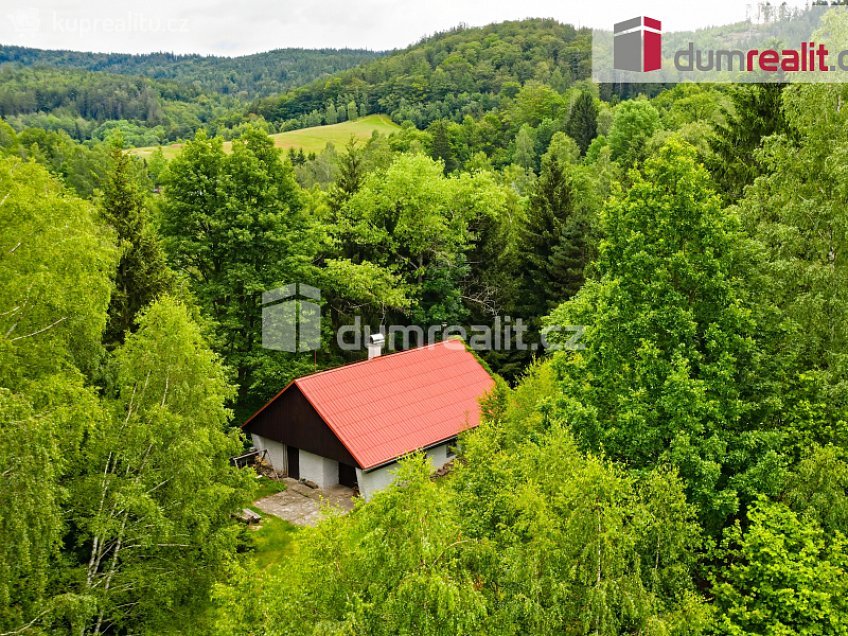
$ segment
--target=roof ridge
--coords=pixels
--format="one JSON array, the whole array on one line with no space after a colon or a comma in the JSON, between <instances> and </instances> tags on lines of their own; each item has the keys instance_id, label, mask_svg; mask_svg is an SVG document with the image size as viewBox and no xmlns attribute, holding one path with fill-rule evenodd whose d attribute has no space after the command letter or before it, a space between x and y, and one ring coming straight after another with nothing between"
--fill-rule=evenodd
<instances>
[{"instance_id":1,"label":"roof ridge","mask_svg":"<svg viewBox=\"0 0 848 636\"><path fill-rule=\"evenodd\" d=\"M320 371L294 379L293 383L298 384L302 381L321 376L349 369L360 365L369 364L380 361L415 352L428 348L434 349L440 345L444 345L451 341L442 340L435 343L426 344L401 351L393 352L385 356L381 355L374 358L362 360Z\"/></svg>"}]
</instances>

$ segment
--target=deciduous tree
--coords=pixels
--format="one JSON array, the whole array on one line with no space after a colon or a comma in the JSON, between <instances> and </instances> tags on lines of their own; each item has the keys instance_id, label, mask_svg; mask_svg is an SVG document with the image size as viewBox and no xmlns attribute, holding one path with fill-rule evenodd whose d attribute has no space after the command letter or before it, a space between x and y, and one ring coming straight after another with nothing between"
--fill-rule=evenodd
<instances>
[{"instance_id":1,"label":"deciduous tree","mask_svg":"<svg viewBox=\"0 0 848 636\"><path fill-rule=\"evenodd\" d=\"M779 491L782 472L781 446L786 439L779 426L774 379L766 307L757 307L743 275L755 252L742 233L737 219L723 211L705 169L698 164L691 149L673 140L646 164L643 174L632 174L633 187L608 205L601 219L603 236L597 265L600 281L588 285L551 315L550 325L586 325L585 351L564 353L560 359L564 394L577 396L591 415L573 423L583 447L600 451L637 469L665 462L677 467L687 487L688 498L699 506L702 523L714 533L739 509L740 499L750 501L757 492Z\"/></svg>"}]
</instances>

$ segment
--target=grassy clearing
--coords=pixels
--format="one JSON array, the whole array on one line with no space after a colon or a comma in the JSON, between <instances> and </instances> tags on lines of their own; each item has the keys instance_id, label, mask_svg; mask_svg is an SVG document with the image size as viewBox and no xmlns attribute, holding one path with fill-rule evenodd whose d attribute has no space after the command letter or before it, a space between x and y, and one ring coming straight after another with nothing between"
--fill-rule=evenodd
<instances>
[{"instance_id":1,"label":"grassy clearing","mask_svg":"<svg viewBox=\"0 0 848 636\"><path fill-rule=\"evenodd\" d=\"M345 144L352 136L358 139L365 140L369 138L375 130L387 136L401 128L384 115L370 115L359 119L338 124L312 127L271 135L276 147L286 150L290 148L301 149L306 153L315 152L321 152L328 143L332 143L339 148ZM184 144L178 143L162 147L164 156L170 160L182 150ZM156 150L156 146L129 149L131 153L147 158ZM232 142L224 142L224 151L231 152Z\"/></svg>"},{"instance_id":2,"label":"grassy clearing","mask_svg":"<svg viewBox=\"0 0 848 636\"><path fill-rule=\"evenodd\" d=\"M254 507L249 508L263 517L259 526L251 530L251 535L254 541L255 549L253 556L258 566L263 569L285 563L285 558L292 548L292 543L299 528L293 524L272 515L266 514Z\"/></svg>"},{"instance_id":3,"label":"grassy clearing","mask_svg":"<svg viewBox=\"0 0 848 636\"><path fill-rule=\"evenodd\" d=\"M313 127L290 131L273 135L275 146L286 150L290 148L301 149L306 153L322 151L328 143L333 143L338 149L347 143L351 136L364 140L369 139L375 130L385 135L391 134L401 128L385 115L371 115L355 120L332 125Z\"/></svg>"},{"instance_id":4,"label":"grassy clearing","mask_svg":"<svg viewBox=\"0 0 848 636\"><path fill-rule=\"evenodd\" d=\"M251 527L249 531L253 541L255 549L252 554L257 564L264 569L284 562L284 557L291 547L291 542L299 528L293 524L272 515L267 514L251 504L247 504L247 508L261 516L260 525ZM257 474L257 486L252 498L255 501L286 490L286 484Z\"/></svg>"}]
</instances>

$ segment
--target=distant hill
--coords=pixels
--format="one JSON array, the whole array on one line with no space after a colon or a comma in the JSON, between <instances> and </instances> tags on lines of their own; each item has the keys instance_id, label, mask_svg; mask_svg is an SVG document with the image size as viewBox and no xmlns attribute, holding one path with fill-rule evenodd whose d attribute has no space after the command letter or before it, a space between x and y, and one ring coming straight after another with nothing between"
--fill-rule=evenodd
<instances>
[{"instance_id":1,"label":"distant hill","mask_svg":"<svg viewBox=\"0 0 848 636\"><path fill-rule=\"evenodd\" d=\"M18 130L29 127L66 132L76 140L102 139L115 127L122 129L126 142L132 145L142 145L179 139L192 134L201 126L236 109L243 110L243 101L214 94L205 94L191 85L136 76L127 76L109 73L45 67L26 67L0 64L0 116Z\"/></svg>"},{"instance_id":2,"label":"distant hill","mask_svg":"<svg viewBox=\"0 0 848 636\"><path fill-rule=\"evenodd\" d=\"M371 115L353 121L349 121L337 124L312 127L270 135L274 142L275 147L286 150L290 149L303 150L306 154L313 152L317 153L323 150L328 143L332 143L340 150L352 136L361 140L366 140L376 131L384 135L388 135L400 129L398 125L394 123L385 115ZM182 149L184 144L178 143L162 147L164 156L169 159L177 155ZM132 149L132 153L142 157L148 157L156 151L157 145ZM229 153L233 144L229 141L224 143L224 150Z\"/></svg>"},{"instance_id":3,"label":"distant hill","mask_svg":"<svg viewBox=\"0 0 848 636\"><path fill-rule=\"evenodd\" d=\"M498 106L503 98L512 98L522 84L534 80L562 91L574 82L590 76L591 32L549 19L530 19L494 24L479 28L463 27L435 35L405 49L313 82L279 96L258 100L250 110L273 122L285 122L292 127L321 122L329 103L335 108L352 102L359 105L360 112L389 114L395 121L411 120L421 128L435 120L445 118L459 121L467 114L477 117Z\"/></svg>"},{"instance_id":4,"label":"distant hill","mask_svg":"<svg viewBox=\"0 0 848 636\"><path fill-rule=\"evenodd\" d=\"M61 50L48 50L0 45L0 65L10 63L27 67L43 67L101 72L123 75L140 76L158 80L169 80L190 85L200 92L239 96L250 99L279 93L311 81L380 57L385 53L364 50L346 49L318 49L314 50L290 48L237 57L178 55L163 52L137 55L113 53L91 53Z\"/></svg>"},{"instance_id":5,"label":"distant hill","mask_svg":"<svg viewBox=\"0 0 848 636\"><path fill-rule=\"evenodd\" d=\"M410 121L420 128L442 119L460 122L467 116L478 119L495 110L509 107L524 86L536 82L562 95L571 85L590 76L591 32L549 19L528 19L473 28L461 27L429 37L403 50L385 53L356 50L316 50L285 49L236 58L158 53L145 55L99 54L0 46L0 114L16 128L33 127L65 131L77 139L103 138L119 127L127 144L140 147L155 146L190 137L200 126L229 138L245 120L258 115L270 123L270 129L282 132L360 119L367 114L386 114L396 123Z\"/></svg>"}]
</instances>

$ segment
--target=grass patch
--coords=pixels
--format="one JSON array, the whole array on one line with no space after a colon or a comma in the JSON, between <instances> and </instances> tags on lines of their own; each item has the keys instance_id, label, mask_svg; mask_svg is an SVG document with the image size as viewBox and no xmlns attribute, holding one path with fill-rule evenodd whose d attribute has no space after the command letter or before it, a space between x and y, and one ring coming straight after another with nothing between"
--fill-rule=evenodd
<instances>
[{"instance_id":1,"label":"grass patch","mask_svg":"<svg viewBox=\"0 0 848 636\"><path fill-rule=\"evenodd\" d=\"M390 135L401 128L386 115L370 115L359 119L338 124L305 128L272 135L276 147L286 150L290 148L301 149L306 153L314 152L318 153L322 151L328 143L333 143L339 150L347 143L351 136L361 140L367 140L375 130L384 135Z\"/></svg>"},{"instance_id":2,"label":"grass patch","mask_svg":"<svg viewBox=\"0 0 848 636\"><path fill-rule=\"evenodd\" d=\"M299 527L278 517L266 513L250 503L246 503L247 508L260 515L261 521L259 525L250 527L248 531L254 546L252 555L259 567L264 569L284 562L286 554L291 548L292 541ZM252 495L254 501L285 491L287 487L285 482L274 480L262 475L257 475L256 482L256 488Z\"/></svg>"},{"instance_id":3,"label":"grass patch","mask_svg":"<svg viewBox=\"0 0 848 636\"><path fill-rule=\"evenodd\" d=\"M263 516L259 528L250 531L254 541L255 549L253 555L258 566L263 569L285 563L285 558L291 549L293 540L299 528L293 524L272 515L268 515L255 508L251 507L251 509Z\"/></svg>"},{"instance_id":4,"label":"grass patch","mask_svg":"<svg viewBox=\"0 0 848 636\"><path fill-rule=\"evenodd\" d=\"M285 491L287 487L285 483L281 481L273 480L264 476L258 476L257 481L257 488L255 492L254 500L258 500L277 493Z\"/></svg>"},{"instance_id":5,"label":"grass patch","mask_svg":"<svg viewBox=\"0 0 848 636\"><path fill-rule=\"evenodd\" d=\"M375 130L387 136L401 128L385 115L369 115L358 119L337 124L305 128L271 135L275 146L286 151L290 148L301 149L306 153L322 151L328 143L332 143L340 150L352 136L361 140L367 140ZM170 159L177 156L185 144L177 143L161 147L165 158ZM147 159L152 155L158 146L150 146L130 149L130 153ZM224 142L224 152L231 152L232 142Z\"/></svg>"}]
</instances>

